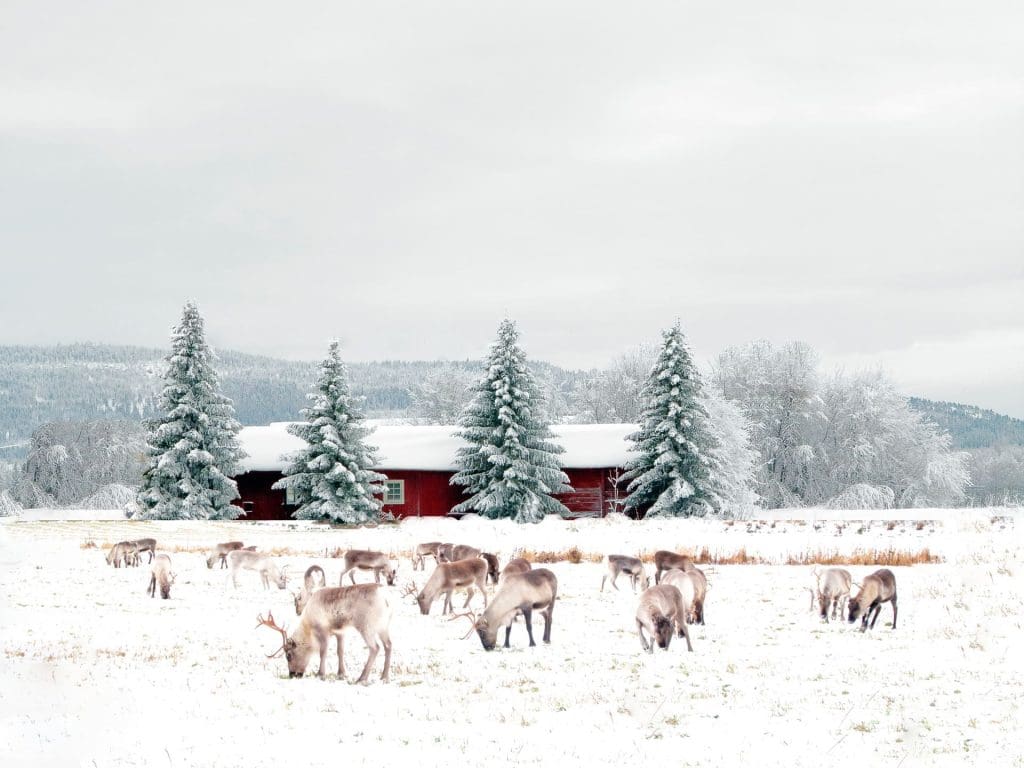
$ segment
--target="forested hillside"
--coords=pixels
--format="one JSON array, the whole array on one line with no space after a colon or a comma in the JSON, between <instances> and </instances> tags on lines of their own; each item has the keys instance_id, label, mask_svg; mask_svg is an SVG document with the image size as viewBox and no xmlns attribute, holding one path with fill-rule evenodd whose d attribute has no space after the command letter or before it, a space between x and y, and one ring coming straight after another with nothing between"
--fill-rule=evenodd
<instances>
[{"instance_id":1,"label":"forested hillside","mask_svg":"<svg viewBox=\"0 0 1024 768\"><path fill-rule=\"evenodd\" d=\"M930 420L948 432L952 438L954 447L963 450L1012 445L1024 445L1024 421L971 405L911 397L908 402L912 408L922 413Z\"/></svg>"}]
</instances>

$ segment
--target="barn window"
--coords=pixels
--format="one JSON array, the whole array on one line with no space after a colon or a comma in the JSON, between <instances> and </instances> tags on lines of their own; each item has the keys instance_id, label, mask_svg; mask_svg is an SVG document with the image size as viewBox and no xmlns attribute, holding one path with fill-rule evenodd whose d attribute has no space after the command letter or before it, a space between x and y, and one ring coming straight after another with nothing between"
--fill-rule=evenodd
<instances>
[{"instance_id":1,"label":"barn window","mask_svg":"<svg viewBox=\"0 0 1024 768\"><path fill-rule=\"evenodd\" d=\"M385 486L384 504L405 504L404 491L404 480L387 480Z\"/></svg>"},{"instance_id":2,"label":"barn window","mask_svg":"<svg viewBox=\"0 0 1024 768\"><path fill-rule=\"evenodd\" d=\"M254 508L254 502L250 501L243 501L242 504L243 510L247 512L251 512Z\"/></svg>"},{"instance_id":3,"label":"barn window","mask_svg":"<svg viewBox=\"0 0 1024 768\"><path fill-rule=\"evenodd\" d=\"M285 504L293 506L296 505L295 494L294 489L290 487L285 489Z\"/></svg>"}]
</instances>

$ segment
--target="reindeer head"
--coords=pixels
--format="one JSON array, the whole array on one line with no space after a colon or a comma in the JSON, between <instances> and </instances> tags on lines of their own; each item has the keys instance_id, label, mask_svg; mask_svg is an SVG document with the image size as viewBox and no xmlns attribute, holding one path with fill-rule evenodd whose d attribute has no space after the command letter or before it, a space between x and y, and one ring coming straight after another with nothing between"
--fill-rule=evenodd
<instances>
[{"instance_id":1,"label":"reindeer head","mask_svg":"<svg viewBox=\"0 0 1024 768\"><path fill-rule=\"evenodd\" d=\"M392 587L395 583L397 572L397 563L394 561L389 561L388 565L384 572L387 584Z\"/></svg>"},{"instance_id":2,"label":"reindeer head","mask_svg":"<svg viewBox=\"0 0 1024 768\"><path fill-rule=\"evenodd\" d=\"M848 622L853 623L856 621L861 612L861 608L860 601L856 599L851 599L849 602L849 609Z\"/></svg>"},{"instance_id":3,"label":"reindeer head","mask_svg":"<svg viewBox=\"0 0 1024 768\"><path fill-rule=\"evenodd\" d=\"M216 560L221 556L215 553L207 558L206 562L208 569L212 569Z\"/></svg>"},{"instance_id":4,"label":"reindeer head","mask_svg":"<svg viewBox=\"0 0 1024 768\"><path fill-rule=\"evenodd\" d=\"M658 616L654 621L654 638L659 648L666 650L669 648L673 633L672 622L667 618L663 616Z\"/></svg>"},{"instance_id":5,"label":"reindeer head","mask_svg":"<svg viewBox=\"0 0 1024 768\"><path fill-rule=\"evenodd\" d=\"M307 644L300 644L288 636L286 630L275 623L271 612L269 612L266 620L259 614L257 627L266 626L281 633L282 639L282 647L272 654L268 654L266 658L273 658L282 654L286 657L290 678L299 678L303 676L313 649Z\"/></svg>"},{"instance_id":6,"label":"reindeer head","mask_svg":"<svg viewBox=\"0 0 1024 768\"><path fill-rule=\"evenodd\" d=\"M480 638L483 648L487 651L491 651L496 647L498 626L491 627L489 622L485 616L478 617L473 611L468 611L463 613L453 615L449 621L465 618L469 619L472 625L469 631L464 635L462 639L466 639L475 631Z\"/></svg>"},{"instance_id":7,"label":"reindeer head","mask_svg":"<svg viewBox=\"0 0 1024 768\"><path fill-rule=\"evenodd\" d=\"M309 598L309 595L304 587L297 593L292 592L296 613L297 615L301 615Z\"/></svg>"}]
</instances>

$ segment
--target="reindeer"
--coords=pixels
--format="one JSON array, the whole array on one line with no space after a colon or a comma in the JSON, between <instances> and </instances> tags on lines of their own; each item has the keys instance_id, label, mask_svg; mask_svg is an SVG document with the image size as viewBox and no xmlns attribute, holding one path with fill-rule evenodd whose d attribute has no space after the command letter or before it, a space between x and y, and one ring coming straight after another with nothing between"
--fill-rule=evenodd
<instances>
[{"instance_id":1,"label":"reindeer","mask_svg":"<svg viewBox=\"0 0 1024 768\"><path fill-rule=\"evenodd\" d=\"M435 561L435 565L441 562L440 548L444 545L440 542L428 542L417 545L413 559L413 570L425 570L424 558L428 556L433 557Z\"/></svg>"},{"instance_id":2,"label":"reindeer","mask_svg":"<svg viewBox=\"0 0 1024 768\"><path fill-rule=\"evenodd\" d=\"M635 593L639 581L642 589L647 589L650 585L649 578L640 559L624 555L607 555L606 560L609 572L603 576L600 590L602 593L606 582L610 574L612 587L618 590L616 582L618 576L623 573L630 576L632 588Z\"/></svg>"},{"instance_id":3,"label":"reindeer","mask_svg":"<svg viewBox=\"0 0 1024 768\"><path fill-rule=\"evenodd\" d=\"M491 553L483 552L479 556L488 563L488 569L487 578L492 584L497 585L499 581L501 573L500 568L500 562L497 556Z\"/></svg>"},{"instance_id":4,"label":"reindeer","mask_svg":"<svg viewBox=\"0 0 1024 768\"><path fill-rule=\"evenodd\" d=\"M299 593L293 595L294 599L296 614L300 615L314 592L326 586L325 575L323 569L319 566L314 564L307 569L304 575L303 585Z\"/></svg>"},{"instance_id":5,"label":"reindeer","mask_svg":"<svg viewBox=\"0 0 1024 768\"><path fill-rule=\"evenodd\" d=\"M107 564L117 568L122 567L122 562L125 567L138 564L137 548L134 542L126 541L122 541L114 544L106 557Z\"/></svg>"},{"instance_id":6,"label":"reindeer","mask_svg":"<svg viewBox=\"0 0 1024 768\"><path fill-rule=\"evenodd\" d=\"M136 546L135 558L138 561L139 555L143 552L149 552L149 558L148 562L150 565L153 561L157 544L156 540L152 538L142 538L130 542ZM134 564L138 566L139 562L136 562Z\"/></svg>"},{"instance_id":7,"label":"reindeer","mask_svg":"<svg viewBox=\"0 0 1024 768\"><path fill-rule=\"evenodd\" d=\"M536 645L532 632L532 612L538 608L545 620L543 642L550 643L554 602L557 598L557 578L549 569L540 568L517 574L510 574L504 577L501 587L482 616L478 618L471 612L459 614L448 620L467 617L474 625L464 638L476 631L485 650L490 651L496 647L498 629L502 626L506 628L504 648L509 648L512 619L520 611L524 617L531 648Z\"/></svg>"},{"instance_id":8,"label":"reindeer","mask_svg":"<svg viewBox=\"0 0 1024 768\"><path fill-rule=\"evenodd\" d=\"M831 604L831 618L835 619L844 613L844 603L848 603L852 580L851 574L847 570L838 568L829 568L819 573L816 566L813 572L816 582L815 588L808 588L812 591L811 606L813 611L814 602L818 603L821 618L827 623L829 622L829 608Z\"/></svg>"},{"instance_id":9,"label":"reindeer","mask_svg":"<svg viewBox=\"0 0 1024 768\"><path fill-rule=\"evenodd\" d=\"M675 568L684 571L690 570L693 566L693 561L688 555L680 555L674 552L665 550L660 550L654 553L655 575L655 584L659 584L662 572Z\"/></svg>"},{"instance_id":10,"label":"reindeer","mask_svg":"<svg viewBox=\"0 0 1024 768\"><path fill-rule=\"evenodd\" d=\"M510 560L501 573L499 582L503 582L507 578L512 575L520 574L532 570L532 564L524 558L515 558Z\"/></svg>"},{"instance_id":11,"label":"reindeer","mask_svg":"<svg viewBox=\"0 0 1024 768\"><path fill-rule=\"evenodd\" d=\"M207 559L206 562L208 569L212 569L215 562L219 559L221 569L227 569L227 556L230 552L243 549L245 545L240 541L230 541L217 544L212 552Z\"/></svg>"},{"instance_id":12,"label":"reindeer","mask_svg":"<svg viewBox=\"0 0 1024 768\"><path fill-rule=\"evenodd\" d=\"M473 584L477 587L483 596L485 608L487 604L487 595L485 587L488 564L480 558L472 558L438 565L416 598L422 615L428 615L433 603L439 595L445 594L442 615L452 611L451 596L454 589L467 588L467 597L464 609L468 606L474 593ZM415 589L414 584L409 585Z\"/></svg>"},{"instance_id":13,"label":"reindeer","mask_svg":"<svg viewBox=\"0 0 1024 768\"><path fill-rule=\"evenodd\" d=\"M894 574L889 569L880 569L863 579L859 592L849 603L849 613L848 620L852 625L862 613L861 632L869 628L873 628L880 612L882 603L891 602L893 613L892 629L896 630L897 618L897 594Z\"/></svg>"},{"instance_id":14,"label":"reindeer","mask_svg":"<svg viewBox=\"0 0 1024 768\"><path fill-rule=\"evenodd\" d=\"M388 585L394 585L396 574L396 569L385 554L377 551L361 550L348 550L344 557L344 565L339 582L339 586L343 586L343 577L349 573L351 583L355 586L354 569L374 571L375 584L380 584L380 576L383 571Z\"/></svg>"},{"instance_id":15,"label":"reindeer","mask_svg":"<svg viewBox=\"0 0 1024 768\"><path fill-rule=\"evenodd\" d=\"M360 584L349 587L325 587L312 595L301 616L297 627L289 636L285 629L276 625L271 612L266 620L260 614L257 626L267 626L280 632L282 637L282 647L268 658L284 653L290 678L303 677L312 654L319 653L318 677L326 678L326 657L331 634L337 639L338 679L345 680L343 641L344 630L349 627L356 629L362 636L368 648L368 657L357 684L369 685L369 676L382 643L385 651L384 667L381 680L388 683L392 649L389 627L392 616L392 607L377 584Z\"/></svg>"},{"instance_id":16,"label":"reindeer","mask_svg":"<svg viewBox=\"0 0 1024 768\"><path fill-rule=\"evenodd\" d=\"M664 574L661 581L661 585L672 585L678 589L682 597L688 624L704 624L703 604L706 596L707 584L706 578L702 571L695 568L690 571L682 571L678 569L671 569Z\"/></svg>"},{"instance_id":17,"label":"reindeer","mask_svg":"<svg viewBox=\"0 0 1024 768\"><path fill-rule=\"evenodd\" d=\"M169 599L170 595L170 589L176 578L175 574L171 572L171 561L168 555L162 554L156 556L151 566L151 579L148 587L148 591L151 597L155 597L156 586L159 584L162 599Z\"/></svg>"},{"instance_id":18,"label":"reindeer","mask_svg":"<svg viewBox=\"0 0 1024 768\"><path fill-rule=\"evenodd\" d=\"M287 584L287 576L284 570L279 570L273 559L267 553L259 553L244 549L229 552L227 556L233 585L237 589L237 575L239 570L250 570L257 571L260 575L264 588L268 589L271 582L275 583L279 589L285 589Z\"/></svg>"},{"instance_id":19,"label":"reindeer","mask_svg":"<svg viewBox=\"0 0 1024 768\"><path fill-rule=\"evenodd\" d=\"M687 610L684 605L683 598L678 588L670 584L661 584L649 588L642 593L636 616L636 623L643 650L653 653L655 643L664 650L668 650L675 626L679 636L686 638L688 651L693 651L687 624ZM650 642L645 638L644 629L652 636Z\"/></svg>"},{"instance_id":20,"label":"reindeer","mask_svg":"<svg viewBox=\"0 0 1024 768\"><path fill-rule=\"evenodd\" d=\"M452 546L449 554L447 550L444 552L449 562L480 557L482 553L480 549L467 545L460 544Z\"/></svg>"}]
</instances>

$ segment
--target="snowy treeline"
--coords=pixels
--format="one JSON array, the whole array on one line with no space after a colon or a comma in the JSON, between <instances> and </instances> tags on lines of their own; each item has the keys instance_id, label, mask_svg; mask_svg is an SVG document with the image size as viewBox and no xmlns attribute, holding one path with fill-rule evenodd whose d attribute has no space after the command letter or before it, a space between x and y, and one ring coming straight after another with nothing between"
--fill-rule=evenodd
<instances>
[{"instance_id":1,"label":"snowy treeline","mask_svg":"<svg viewBox=\"0 0 1024 768\"><path fill-rule=\"evenodd\" d=\"M970 473L972 483L968 491L971 500L977 505L1024 505L1024 446L1014 445L1007 445L993 448L984 448L971 451Z\"/></svg>"},{"instance_id":2,"label":"snowy treeline","mask_svg":"<svg viewBox=\"0 0 1024 768\"><path fill-rule=\"evenodd\" d=\"M87 422L56 422L41 426L32 435L28 456L14 479L10 497L24 507L82 507L86 500L98 496L123 496L126 488L136 487L140 483L143 466L145 443L141 424L129 421L91 421Z\"/></svg>"}]
</instances>

